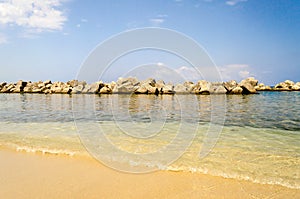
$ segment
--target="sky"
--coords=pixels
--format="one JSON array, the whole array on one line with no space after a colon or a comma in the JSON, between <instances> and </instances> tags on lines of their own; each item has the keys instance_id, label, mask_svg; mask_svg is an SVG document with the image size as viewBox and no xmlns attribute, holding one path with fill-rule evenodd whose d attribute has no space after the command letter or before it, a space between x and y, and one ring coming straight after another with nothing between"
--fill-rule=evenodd
<instances>
[{"instance_id":1,"label":"sky","mask_svg":"<svg viewBox=\"0 0 300 199\"><path fill-rule=\"evenodd\" d=\"M0 82L15 82L21 79L34 81L50 79L54 81L67 81L76 78L82 65L94 49L109 38L122 32L138 28L153 27L173 30L192 39L202 47L216 66L224 82L233 78L238 81L249 76L253 76L261 82L270 85L289 79L296 82L300 80L300 0L163 0L96 0L0 0ZM195 80L193 68L189 63L169 53L149 50L143 52L135 52L115 62L103 77L105 81L115 80L120 76L124 76L135 68L157 65L158 71L162 71L160 67L165 64L169 69ZM143 74L151 75L153 71L147 71ZM206 70L203 65L201 70Z\"/></svg>"}]
</instances>

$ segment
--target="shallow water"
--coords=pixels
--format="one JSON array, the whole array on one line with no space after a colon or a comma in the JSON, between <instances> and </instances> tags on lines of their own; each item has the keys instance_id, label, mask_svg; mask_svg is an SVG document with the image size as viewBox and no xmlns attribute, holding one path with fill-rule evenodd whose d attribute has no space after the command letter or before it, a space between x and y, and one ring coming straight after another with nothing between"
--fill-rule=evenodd
<instances>
[{"instance_id":1,"label":"shallow water","mask_svg":"<svg viewBox=\"0 0 300 199\"><path fill-rule=\"evenodd\" d=\"M248 180L259 183L270 184L277 184L292 188L300 189L300 92L263 92L258 95L241 96L227 95L205 96L183 95L165 95L161 96L147 95L76 95L4 94L0 94L0 147L29 152L74 155L88 155L87 151L106 165L119 170L134 172L152 171L157 169L166 170L199 172L224 177ZM202 151L204 155L200 157Z\"/></svg>"}]
</instances>

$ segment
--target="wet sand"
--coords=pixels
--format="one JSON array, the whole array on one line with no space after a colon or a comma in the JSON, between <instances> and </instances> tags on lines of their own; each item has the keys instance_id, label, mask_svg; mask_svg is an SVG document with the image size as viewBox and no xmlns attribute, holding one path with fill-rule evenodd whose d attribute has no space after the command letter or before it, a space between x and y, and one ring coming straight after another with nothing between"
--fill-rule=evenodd
<instances>
[{"instance_id":1,"label":"wet sand","mask_svg":"<svg viewBox=\"0 0 300 199\"><path fill-rule=\"evenodd\" d=\"M145 174L131 174L119 172L106 167L102 165L97 161L91 158L85 158L49 155L44 155L0 150L0 157L1 166L0 175L0 198L104 198L290 198L300 198L300 190L290 189L281 186L273 185L264 185L212 176L185 172L178 172L162 171Z\"/></svg>"}]
</instances>

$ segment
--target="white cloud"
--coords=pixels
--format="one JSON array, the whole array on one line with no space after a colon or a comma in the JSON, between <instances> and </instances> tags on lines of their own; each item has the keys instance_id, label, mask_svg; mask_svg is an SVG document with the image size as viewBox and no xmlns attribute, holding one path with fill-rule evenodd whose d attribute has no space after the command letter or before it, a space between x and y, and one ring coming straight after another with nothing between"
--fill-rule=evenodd
<instances>
[{"instance_id":1,"label":"white cloud","mask_svg":"<svg viewBox=\"0 0 300 199\"><path fill-rule=\"evenodd\" d=\"M1 34L0 35L0 44L2 44L7 43L7 39L5 35Z\"/></svg>"},{"instance_id":2,"label":"white cloud","mask_svg":"<svg viewBox=\"0 0 300 199\"><path fill-rule=\"evenodd\" d=\"M218 67L223 79L226 81L227 81L232 79L240 81L238 80L244 79L251 76L255 76L256 75L252 72L253 70L249 65L245 64L230 64L232 65L227 65L219 67Z\"/></svg>"},{"instance_id":3,"label":"white cloud","mask_svg":"<svg viewBox=\"0 0 300 199\"><path fill-rule=\"evenodd\" d=\"M67 19L63 12L60 8L61 4L64 0L5 0L0 2L0 24L12 26L15 25L20 26L25 28L31 32L36 32L51 31L62 30L64 23Z\"/></svg>"},{"instance_id":4,"label":"white cloud","mask_svg":"<svg viewBox=\"0 0 300 199\"><path fill-rule=\"evenodd\" d=\"M83 18L81 20L82 23L87 23L89 21L87 19Z\"/></svg>"},{"instance_id":5,"label":"white cloud","mask_svg":"<svg viewBox=\"0 0 300 199\"><path fill-rule=\"evenodd\" d=\"M200 67L196 68L184 66L174 70L178 73L184 78L187 80L192 81L196 81L202 79L208 80L211 81L218 81L221 79L222 81L235 80L239 81L246 78L251 76L255 76L252 71L253 71L251 67L245 64L233 64L229 65L216 67Z\"/></svg>"},{"instance_id":6,"label":"white cloud","mask_svg":"<svg viewBox=\"0 0 300 199\"><path fill-rule=\"evenodd\" d=\"M230 6L233 6L241 2L245 2L248 0L230 0L226 1L226 4Z\"/></svg>"},{"instance_id":7,"label":"white cloud","mask_svg":"<svg viewBox=\"0 0 300 199\"><path fill-rule=\"evenodd\" d=\"M165 20L161 18L152 18L154 19L150 19L150 22L152 26L160 26Z\"/></svg>"},{"instance_id":8,"label":"white cloud","mask_svg":"<svg viewBox=\"0 0 300 199\"><path fill-rule=\"evenodd\" d=\"M77 24L76 27L79 28L81 27L81 24Z\"/></svg>"},{"instance_id":9,"label":"white cloud","mask_svg":"<svg viewBox=\"0 0 300 199\"><path fill-rule=\"evenodd\" d=\"M159 26L166 21L164 20L169 16L165 14L160 14L158 15L154 18L152 18L148 21L150 22L152 26Z\"/></svg>"}]
</instances>

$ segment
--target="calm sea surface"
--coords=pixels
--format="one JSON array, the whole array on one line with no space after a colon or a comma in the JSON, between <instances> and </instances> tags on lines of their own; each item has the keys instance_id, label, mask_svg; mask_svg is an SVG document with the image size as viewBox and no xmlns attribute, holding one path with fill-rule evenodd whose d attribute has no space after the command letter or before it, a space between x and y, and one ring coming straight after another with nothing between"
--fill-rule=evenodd
<instances>
[{"instance_id":1,"label":"calm sea surface","mask_svg":"<svg viewBox=\"0 0 300 199\"><path fill-rule=\"evenodd\" d=\"M148 95L75 95L9 94L0 94L0 147L27 152L73 155L92 155L105 164L116 169L131 172L140 172L154 170L191 171L230 178L241 179L264 184L277 184L292 188L300 189L300 92L262 92L258 95L241 96L237 95L203 95L199 96L191 95L164 95L160 96Z\"/></svg>"}]
</instances>

